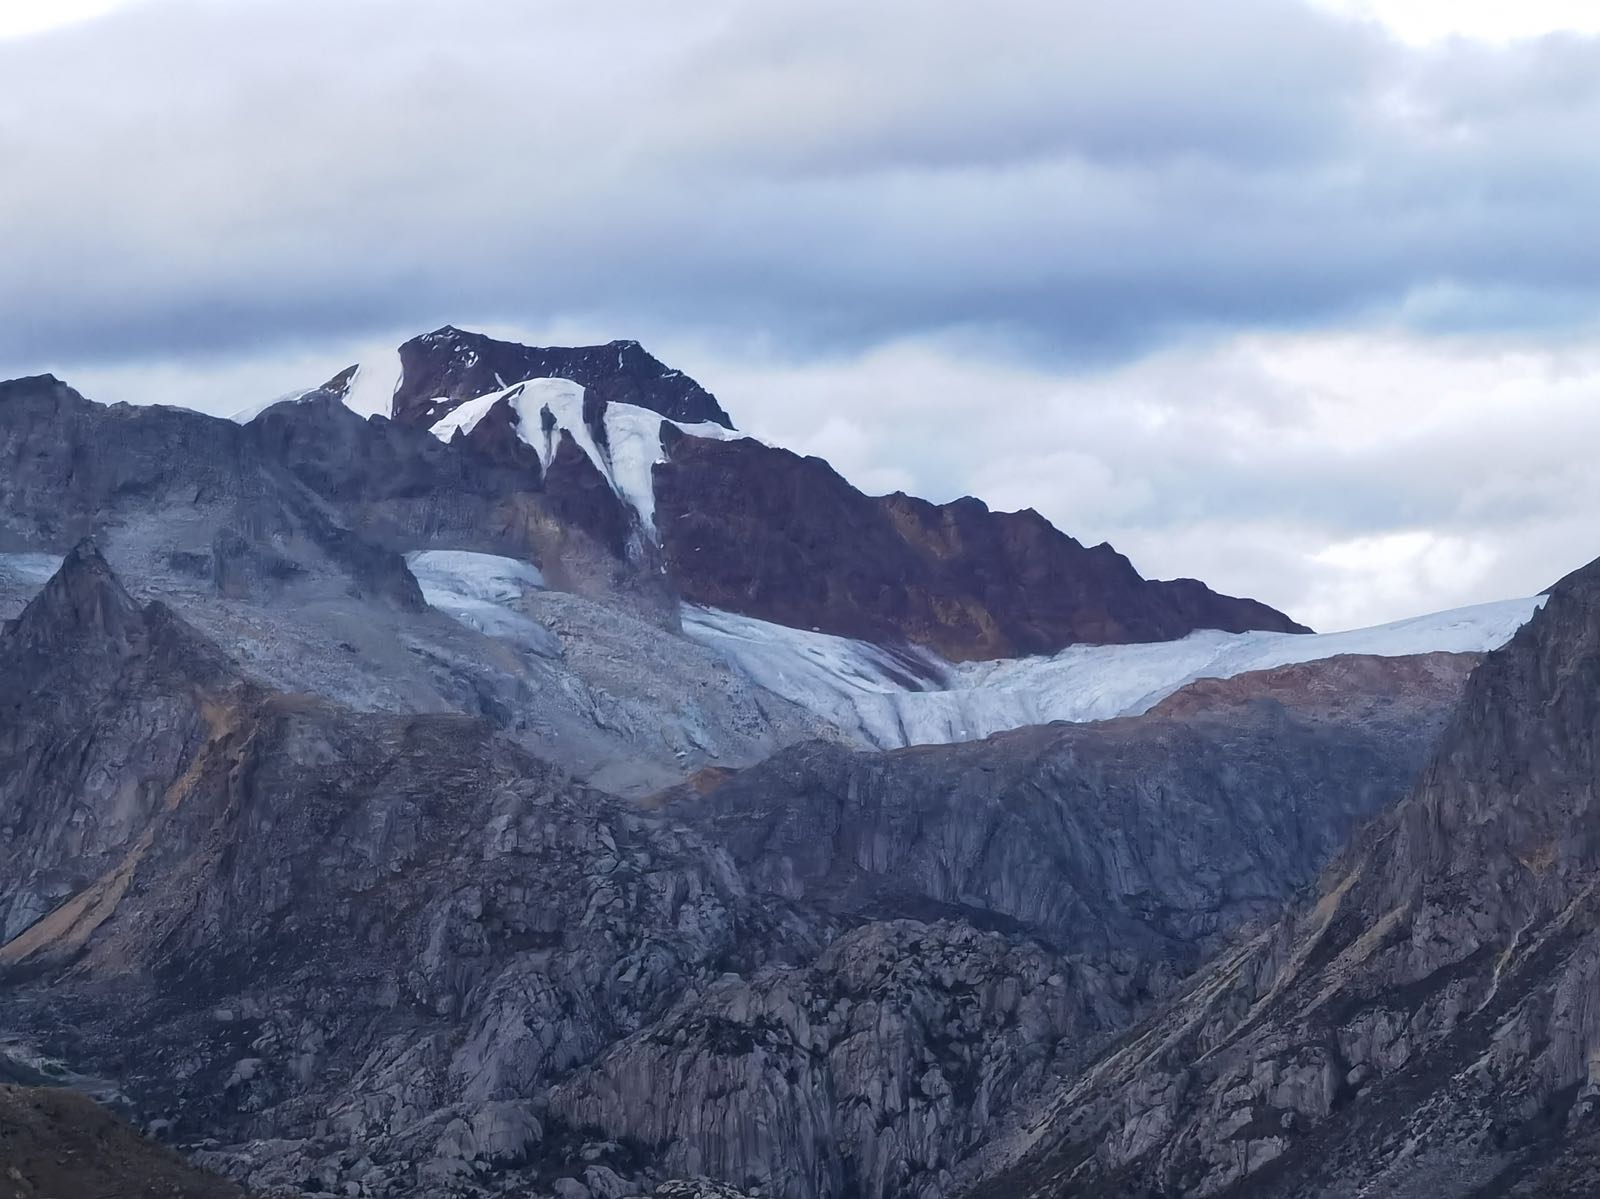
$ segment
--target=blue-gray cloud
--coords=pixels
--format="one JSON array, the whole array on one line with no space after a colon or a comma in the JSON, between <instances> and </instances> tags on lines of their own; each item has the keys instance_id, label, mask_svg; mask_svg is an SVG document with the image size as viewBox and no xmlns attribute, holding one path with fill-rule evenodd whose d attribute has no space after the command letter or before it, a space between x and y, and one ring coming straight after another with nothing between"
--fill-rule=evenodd
<instances>
[{"instance_id":1,"label":"blue-gray cloud","mask_svg":"<svg viewBox=\"0 0 1600 1199\"><path fill-rule=\"evenodd\" d=\"M103 21L0 45L0 227L7 231L0 285L0 374L64 362L260 352L443 323L581 321L615 330L791 344L801 353L858 349L888 339L963 327L1058 360L1116 360L1195 333L1396 318L1424 329L1501 328L1586 321L1600 308L1600 244L1590 235L1600 169L1587 149L1600 129L1600 41L1562 36L1495 49L1463 42L1409 49L1364 26L1285 0L1150 0L1137 6L1055 0L1000 0L984 6L830 0L717 0L701 5L463 0L446 8L416 0L148 0Z\"/></svg>"}]
</instances>

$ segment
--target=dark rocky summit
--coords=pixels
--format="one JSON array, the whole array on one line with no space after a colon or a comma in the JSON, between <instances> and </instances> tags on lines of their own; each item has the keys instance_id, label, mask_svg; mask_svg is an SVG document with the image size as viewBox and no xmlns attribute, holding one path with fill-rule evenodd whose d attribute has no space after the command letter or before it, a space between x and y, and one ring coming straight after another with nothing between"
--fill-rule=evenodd
<instances>
[{"instance_id":1,"label":"dark rocky summit","mask_svg":"<svg viewBox=\"0 0 1600 1199\"><path fill-rule=\"evenodd\" d=\"M653 410L672 420L691 424L709 422L732 428L732 422L712 395L682 372L667 367L635 341L619 340L602 345L581 347L528 347L447 326L404 343L400 348L402 377L394 397L393 418L400 423L430 427L467 399L496 392L526 379L557 377L578 382L597 403L623 403Z\"/></svg>"},{"instance_id":2,"label":"dark rocky summit","mask_svg":"<svg viewBox=\"0 0 1600 1199\"><path fill-rule=\"evenodd\" d=\"M1280 922L1228 952L1168 1008L1065 1087L1041 1115L993 1150L984 1168L994 1176L972 1193L987 1196L1480 1196L1591 1194L1600 1173L1596 1133L1600 1023L1593 1000L1600 953L1599 848L1594 832L1600 716L1600 563L1563 580L1540 615L1478 669L1435 756L1406 800L1364 832L1326 871L1319 892Z\"/></svg>"}]
</instances>

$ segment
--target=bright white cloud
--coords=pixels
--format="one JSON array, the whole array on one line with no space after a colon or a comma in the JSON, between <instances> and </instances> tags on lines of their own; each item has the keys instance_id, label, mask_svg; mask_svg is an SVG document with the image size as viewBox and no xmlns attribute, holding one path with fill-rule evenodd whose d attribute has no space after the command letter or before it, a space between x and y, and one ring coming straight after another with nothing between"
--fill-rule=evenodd
<instances>
[{"instance_id":1,"label":"bright white cloud","mask_svg":"<svg viewBox=\"0 0 1600 1199\"><path fill-rule=\"evenodd\" d=\"M1499 42L1565 32L1592 34L1600 31L1600 5L1591 0L1318 0L1322 7L1347 15L1363 17L1378 22L1411 44L1424 44L1454 37Z\"/></svg>"},{"instance_id":2,"label":"bright white cloud","mask_svg":"<svg viewBox=\"0 0 1600 1199\"><path fill-rule=\"evenodd\" d=\"M129 4L132 0L0 0L0 39L32 35L98 18Z\"/></svg>"}]
</instances>

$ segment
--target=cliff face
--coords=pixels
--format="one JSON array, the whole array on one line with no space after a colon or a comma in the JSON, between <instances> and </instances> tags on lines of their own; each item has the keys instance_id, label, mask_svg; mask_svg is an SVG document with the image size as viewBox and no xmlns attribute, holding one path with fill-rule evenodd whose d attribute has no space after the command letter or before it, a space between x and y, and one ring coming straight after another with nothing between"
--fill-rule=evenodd
<instances>
[{"instance_id":1,"label":"cliff face","mask_svg":"<svg viewBox=\"0 0 1600 1199\"><path fill-rule=\"evenodd\" d=\"M672 1166L765 1177L780 1195L945 1195L965 1161L1061 1076L1071 1077L1183 979L1218 941L1310 879L1356 821L1392 802L1411 780L1471 664L1444 656L1427 662L1340 661L1332 689L1304 667L1207 687L1175 704L1182 714L1020 731L969 744L872 755L824 745L800 746L718 785L711 779L667 797L668 810L724 844L754 891L858 925L812 962L726 979L615 1047L555 1090L551 1103L581 1121L654 1144Z\"/></svg>"},{"instance_id":2,"label":"cliff face","mask_svg":"<svg viewBox=\"0 0 1600 1199\"><path fill-rule=\"evenodd\" d=\"M1050 653L1074 643L1107 644L1174 639L1200 628L1302 632L1304 628L1263 604L1219 595L1193 580L1148 581L1107 544L1088 549L1033 512L995 513L975 499L937 506L905 495L865 497L821 461L749 441L728 442L682 437L668 439L667 461L655 468L656 524L667 569L686 600L797 627L888 644L911 643L955 661Z\"/></svg>"},{"instance_id":3,"label":"cliff face","mask_svg":"<svg viewBox=\"0 0 1600 1199\"><path fill-rule=\"evenodd\" d=\"M684 795L671 810L714 833L750 877L774 893L840 910L893 916L959 915L1019 927L1056 945L1108 955L1124 951L1187 963L1212 936L1268 912L1331 857L1358 822L1390 805L1414 777L1470 667L1471 658L1441 655L1428 659L1351 659L1195 685L1145 717L1017 730L977 742L876 753L817 743L787 750L702 795ZM1327 692L1303 683L1335 672L1343 677Z\"/></svg>"},{"instance_id":4,"label":"cliff face","mask_svg":"<svg viewBox=\"0 0 1600 1199\"><path fill-rule=\"evenodd\" d=\"M1315 901L1228 955L1138 1038L1121 1046L1058 1097L1052 1116L996 1153L990 1164L1012 1163L984 1195L1519 1195L1585 1193L1593 1181L1600 1024L1591 1001L1600 964L1595 908L1600 854L1593 823L1600 728L1600 566L1590 566L1557 586L1544 612L1478 670L1435 756L1406 801L1364 833L1328 870Z\"/></svg>"}]
</instances>

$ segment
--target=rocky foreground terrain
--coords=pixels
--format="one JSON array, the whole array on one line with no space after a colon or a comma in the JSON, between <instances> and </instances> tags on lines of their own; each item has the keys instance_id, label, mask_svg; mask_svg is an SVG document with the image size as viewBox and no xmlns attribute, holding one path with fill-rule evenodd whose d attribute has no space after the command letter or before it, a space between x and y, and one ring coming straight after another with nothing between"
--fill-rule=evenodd
<instances>
[{"instance_id":1,"label":"rocky foreground terrain","mask_svg":"<svg viewBox=\"0 0 1600 1199\"><path fill-rule=\"evenodd\" d=\"M878 672L859 685L937 693L961 662L1080 644L1294 631L1280 613L1190 582L1149 583L1109 547L1085 548L1031 515L854 493L827 465L741 438L708 392L630 344L546 351L447 330L410 341L370 415L371 367L231 422L173 409L102 408L51 379L0 385L0 1042L28 1076L60 1086L0 1109L0 1152L79 1166L75 1146L106 1132L137 1194L954 1199L958 1195L1544 1194L1589 1170L1585 816L1591 784L1600 582L1580 572L1504 651L1296 657L1281 667L1199 678L1115 718L878 750L805 690L785 699L684 616L714 610L740 636L828 658L840 633ZM94 1193L104 1161L60 1176L29 1165L19 1194ZM58 1090L88 1090L209 1179Z\"/></svg>"},{"instance_id":2,"label":"rocky foreground terrain","mask_svg":"<svg viewBox=\"0 0 1600 1199\"><path fill-rule=\"evenodd\" d=\"M37 1199L67 1195L82 1199L120 1199L127 1196L169 1196L173 1199L244 1199L245 1191L232 1183L186 1164L179 1155L144 1138L92 1100L66 1088L34 1088L0 1085L0 1195L8 1199Z\"/></svg>"}]
</instances>

